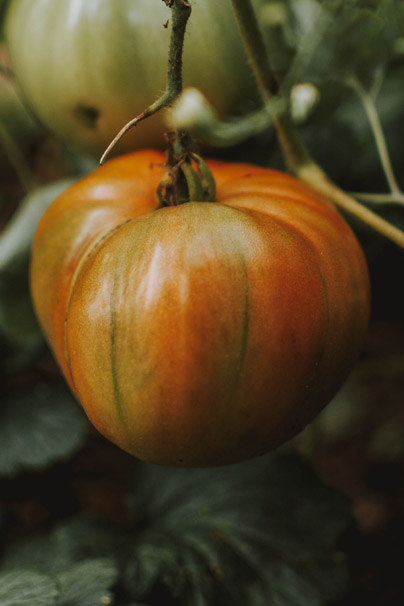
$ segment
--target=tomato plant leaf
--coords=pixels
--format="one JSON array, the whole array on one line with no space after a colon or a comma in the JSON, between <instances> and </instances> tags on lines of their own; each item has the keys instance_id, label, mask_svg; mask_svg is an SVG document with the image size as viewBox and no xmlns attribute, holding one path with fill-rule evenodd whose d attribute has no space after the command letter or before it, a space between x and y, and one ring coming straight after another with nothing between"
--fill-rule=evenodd
<instances>
[{"instance_id":1,"label":"tomato plant leaf","mask_svg":"<svg viewBox=\"0 0 404 606\"><path fill-rule=\"evenodd\" d=\"M0 235L0 273L3 275L20 275L27 272L32 241L37 225L44 212L53 201L66 189L75 182L76 179L64 179L38 188L27 194L12 217L3 230Z\"/></svg>"},{"instance_id":2,"label":"tomato plant leaf","mask_svg":"<svg viewBox=\"0 0 404 606\"><path fill-rule=\"evenodd\" d=\"M110 560L112 557L116 558L123 553L125 543L128 534L124 534L118 528L87 515L82 514L56 526L51 533L25 538L8 549L2 561L2 570L7 571L17 568L30 568L35 567L42 571L56 576L70 569L79 562L93 560L99 558Z\"/></svg>"},{"instance_id":3,"label":"tomato plant leaf","mask_svg":"<svg viewBox=\"0 0 404 606\"><path fill-rule=\"evenodd\" d=\"M16 569L16 570L0 574L0 606L54 606L58 590L55 580L44 574L32 570Z\"/></svg>"},{"instance_id":4,"label":"tomato plant leaf","mask_svg":"<svg viewBox=\"0 0 404 606\"><path fill-rule=\"evenodd\" d=\"M107 566L109 583L99 588L106 597L115 581L116 566L120 572L118 591L133 603L171 603L176 600L191 606L259 606L270 603L279 606L321 606L340 596L346 584L346 569L337 547L338 540L352 520L348 501L336 491L324 485L306 465L293 456L278 454L224 468L195 470L171 469L140 463L134 463L129 496L135 521L124 528L82 515L57 526L50 534L25 539L8 550L3 561L2 572L35 566L43 572L63 581L63 586L70 584L72 593L59 606L89 606L95 594L90 591L92 580L88 585L88 602L76 602L74 597L84 579L96 578L103 565Z\"/></svg>"},{"instance_id":5,"label":"tomato plant leaf","mask_svg":"<svg viewBox=\"0 0 404 606\"><path fill-rule=\"evenodd\" d=\"M42 340L42 335L32 307L28 281L30 253L33 236L38 223L45 210L59 194L75 181L75 179L65 179L47 185L32 191L23 199L15 213L0 234L0 332L12 343L18 346L29 346Z\"/></svg>"},{"instance_id":6,"label":"tomato plant leaf","mask_svg":"<svg viewBox=\"0 0 404 606\"><path fill-rule=\"evenodd\" d=\"M372 81L376 69L387 64L395 53L396 26L389 19L390 13L388 5L390 1L375 3L353 0L348 2L338 1L311 2L313 15L310 21L304 13L304 7L298 3L294 3L297 26L295 32L297 60L303 66L306 62L305 78L318 82L336 78L345 79L353 74L365 82Z\"/></svg>"},{"instance_id":7,"label":"tomato plant leaf","mask_svg":"<svg viewBox=\"0 0 404 606\"><path fill-rule=\"evenodd\" d=\"M81 446L86 435L87 422L81 410L67 391L60 388L56 388L43 384L38 384L33 392L24 392L16 393L11 397L5 397L0 408L0 475L11 475L25 469L36 469L43 468L70 455Z\"/></svg>"},{"instance_id":8,"label":"tomato plant leaf","mask_svg":"<svg viewBox=\"0 0 404 606\"><path fill-rule=\"evenodd\" d=\"M115 583L118 575L118 571L115 563L111 559L103 558L97 559L85 560L76 564L69 569L60 573L57 577L58 585L60 592L59 596L55 603L55 606L96 606L111 603L112 595L109 590Z\"/></svg>"},{"instance_id":9,"label":"tomato plant leaf","mask_svg":"<svg viewBox=\"0 0 404 606\"><path fill-rule=\"evenodd\" d=\"M371 83L378 69L385 69L402 59L402 42L404 34L404 6L399 0L289 0L282 9L282 19L279 15L273 24L270 13L272 7L280 3L269 3L260 10L262 29L267 38L270 57L276 70L281 66L280 75L286 90L297 83L306 81L315 82L319 86L334 79L344 80L354 75L365 84ZM283 43L279 44L279 29L283 30Z\"/></svg>"},{"instance_id":10,"label":"tomato plant leaf","mask_svg":"<svg viewBox=\"0 0 404 606\"><path fill-rule=\"evenodd\" d=\"M24 348L28 349L37 345L43 341L43 337L33 309L29 293L28 278L28 268L27 274L21 278L8 277L0 276L0 334L13 346L19 348Z\"/></svg>"},{"instance_id":11,"label":"tomato plant leaf","mask_svg":"<svg viewBox=\"0 0 404 606\"><path fill-rule=\"evenodd\" d=\"M345 568L336 558L336 541L350 519L349 506L346 500L334 491L322 485L312 472L293 457L273 455L255 461L212 470L176 470L145 465L136 481L141 487L133 497L133 507L138 511L148 511L149 526L141 535L132 549L124 575L127 588L134 599L146 599L157 587L175 596L181 595L189 605L210 604L322 604L340 592L345 580ZM255 586L254 595L250 592L251 586Z\"/></svg>"}]
</instances>

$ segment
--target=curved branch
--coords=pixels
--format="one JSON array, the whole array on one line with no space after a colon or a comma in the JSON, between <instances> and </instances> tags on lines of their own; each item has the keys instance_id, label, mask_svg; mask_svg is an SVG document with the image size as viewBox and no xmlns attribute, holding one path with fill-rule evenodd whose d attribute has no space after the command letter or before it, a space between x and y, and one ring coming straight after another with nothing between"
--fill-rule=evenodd
<instances>
[{"instance_id":1,"label":"curved branch","mask_svg":"<svg viewBox=\"0 0 404 606\"><path fill-rule=\"evenodd\" d=\"M317 191L326 197L338 207L361 221L402 248L404 248L404 232L355 200L330 181L324 172L315 164L300 167L297 172L297 176Z\"/></svg>"},{"instance_id":2,"label":"curved branch","mask_svg":"<svg viewBox=\"0 0 404 606\"><path fill-rule=\"evenodd\" d=\"M348 81L348 85L355 91L361 101L369 121L375 140L381 164L389 187L392 193L397 194L402 193L395 176L391 162L387 146L379 116L372 98L362 85L357 78L350 78Z\"/></svg>"}]
</instances>

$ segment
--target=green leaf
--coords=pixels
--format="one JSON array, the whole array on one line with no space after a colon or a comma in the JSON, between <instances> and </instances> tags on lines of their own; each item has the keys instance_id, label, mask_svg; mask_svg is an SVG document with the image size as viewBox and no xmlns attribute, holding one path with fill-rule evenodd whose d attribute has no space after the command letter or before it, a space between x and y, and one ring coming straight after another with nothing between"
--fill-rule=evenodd
<instances>
[{"instance_id":1,"label":"green leaf","mask_svg":"<svg viewBox=\"0 0 404 606\"><path fill-rule=\"evenodd\" d=\"M113 560L106 558L99 558L85 560L73 565L56 575L46 574L37 570L20 568L0 573L0 606L68 606L100 606L112 603L112 595L110 589L116 582L118 575L118 569Z\"/></svg>"},{"instance_id":2,"label":"green leaf","mask_svg":"<svg viewBox=\"0 0 404 606\"><path fill-rule=\"evenodd\" d=\"M40 469L69 456L81 446L85 438L88 425L83 413L78 405L65 389L53 387L46 384L38 384L32 392L23 391L12 393L5 398L0 407L0 474L11 475L26 469Z\"/></svg>"},{"instance_id":3,"label":"green leaf","mask_svg":"<svg viewBox=\"0 0 404 606\"><path fill-rule=\"evenodd\" d=\"M148 526L134 544L124 574L126 587L133 599L147 599L158 588L184 600L189 606L263 604L303 606L319 606L340 595L346 581L346 570L336 547L339 536L351 521L349 502L337 492L323 485L310 469L295 457L274 454L261 459L223 468L204 470L169 469L147 465L141 467L134 483L133 506L136 512L147 511Z\"/></svg>"},{"instance_id":4,"label":"green leaf","mask_svg":"<svg viewBox=\"0 0 404 606\"><path fill-rule=\"evenodd\" d=\"M77 180L72 178L54 182L36 189L26 195L20 204L17 210L0 234L0 274L13 275L20 275L27 272L32 241L37 226L43 214L50 204L64 191Z\"/></svg>"},{"instance_id":5,"label":"green leaf","mask_svg":"<svg viewBox=\"0 0 404 606\"><path fill-rule=\"evenodd\" d=\"M0 606L53 606L58 592L56 582L48 576L41 573L29 570L20 569L0 574Z\"/></svg>"},{"instance_id":6,"label":"green leaf","mask_svg":"<svg viewBox=\"0 0 404 606\"><path fill-rule=\"evenodd\" d=\"M290 86L306 79L320 84L335 78L343 80L351 76L356 76L365 84L371 83L377 69L386 67L399 56L399 41L404 34L404 12L402 2L398 0L289 0L295 52L287 73L287 80Z\"/></svg>"},{"instance_id":7,"label":"green leaf","mask_svg":"<svg viewBox=\"0 0 404 606\"><path fill-rule=\"evenodd\" d=\"M76 180L74 179L65 179L47 185L30 192L23 200L15 213L0 234L0 331L13 343L17 345L30 345L43 338L32 305L29 286L29 266L32 241L37 225L44 212L57 196Z\"/></svg>"},{"instance_id":8,"label":"green leaf","mask_svg":"<svg viewBox=\"0 0 404 606\"><path fill-rule=\"evenodd\" d=\"M28 282L28 268L27 274L18 278L11 276L7 277L0 275L0 332L5 339L13 346L18 349L27 349L34 348L40 344L43 339L42 332L40 328L33 309Z\"/></svg>"},{"instance_id":9,"label":"green leaf","mask_svg":"<svg viewBox=\"0 0 404 606\"><path fill-rule=\"evenodd\" d=\"M68 570L79 562L96 558L117 558L123 552L125 543L128 539L128 535L114 526L82 514L67 521L57 526L51 533L33 537L27 537L8 549L2 561L2 570L12 570L16 568L30 568L34 567L49 574L56 575Z\"/></svg>"},{"instance_id":10,"label":"green leaf","mask_svg":"<svg viewBox=\"0 0 404 606\"><path fill-rule=\"evenodd\" d=\"M342 533L352 521L349 502L336 491L324 485L307 466L294 456L273 454L257 460L218 469L174 469L136 463L131 480L130 500L135 520L132 526L122 528L81 515L56 527L50 534L24 540L6 551L2 571L32 567L61 580L63 587L71 586L60 606L76 606L75 598L79 594L88 599L82 585L87 578L89 600L96 596L89 590L97 585L99 563L92 565L88 561L106 557L108 583L98 587L107 598L118 565L120 572L118 591L129 601L154 604L178 602L193 606L258 606L270 604L277 606L322 606L342 595L347 579L345 565L336 545Z\"/></svg>"},{"instance_id":11,"label":"green leaf","mask_svg":"<svg viewBox=\"0 0 404 606\"><path fill-rule=\"evenodd\" d=\"M95 559L83 561L76 564L64 572L60 573L57 577L58 584L60 591L59 597L55 603L55 606L102 606L102 604L110 604L112 599L112 595L109 590L115 583L118 576L118 570L116 564L110 559Z\"/></svg>"}]
</instances>

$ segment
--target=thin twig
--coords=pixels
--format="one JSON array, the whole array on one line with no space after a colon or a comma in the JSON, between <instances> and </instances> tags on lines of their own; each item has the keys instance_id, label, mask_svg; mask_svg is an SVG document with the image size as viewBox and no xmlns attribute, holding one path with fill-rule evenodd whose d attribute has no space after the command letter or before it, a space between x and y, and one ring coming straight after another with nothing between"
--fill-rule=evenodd
<instances>
[{"instance_id":1,"label":"thin twig","mask_svg":"<svg viewBox=\"0 0 404 606\"><path fill-rule=\"evenodd\" d=\"M169 95L165 93L154 103L147 108L140 114L125 124L121 130L117 134L111 142L103 153L99 162L102 166L111 152L118 143L123 136L130 130L136 126L142 121L147 118L156 113L161 109L167 106L172 100Z\"/></svg>"},{"instance_id":2,"label":"thin twig","mask_svg":"<svg viewBox=\"0 0 404 606\"><path fill-rule=\"evenodd\" d=\"M359 200L366 202L378 204L395 204L404 205L404 193L399 192L397 193L374 193L358 192L354 192L349 195Z\"/></svg>"},{"instance_id":3,"label":"thin twig","mask_svg":"<svg viewBox=\"0 0 404 606\"><path fill-rule=\"evenodd\" d=\"M349 86L355 91L362 103L370 124L375 140L381 164L389 187L392 193L396 194L401 193L400 188L396 179L391 162L380 119L371 95L364 88L357 78L350 78L348 81Z\"/></svg>"},{"instance_id":4,"label":"thin twig","mask_svg":"<svg viewBox=\"0 0 404 606\"><path fill-rule=\"evenodd\" d=\"M146 118L171 105L174 100L182 93L182 53L187 22L191 12L191 5L185 0L162 0L171 10L171 19L172 23L168 57L168 62L167 83L166 90L161 97L154 102L139 115L125 124L104 152L100 160L100 164L104 163L107 157L122 137L130 130Z\"/></svg>"}]
</instances>

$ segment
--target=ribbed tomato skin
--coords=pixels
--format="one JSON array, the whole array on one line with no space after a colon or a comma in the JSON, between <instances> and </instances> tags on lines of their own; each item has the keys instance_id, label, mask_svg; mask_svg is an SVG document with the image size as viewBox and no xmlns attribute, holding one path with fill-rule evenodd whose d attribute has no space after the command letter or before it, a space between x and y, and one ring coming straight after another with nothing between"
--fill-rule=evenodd
<instances>
[{"instance_id":1,"label":"ribbed tomato skin","mask_svg":"<svg viewBox=\"0 0 404 606\"><path fill-rule=\"evenodd\" d=\"M113 160L72 186L54 202L41 221L33 244L32 293L38 317L70 386L98 431L123 449L144 460L169 465L203 466L225 464L249 458L275 448L300 431L330 400L348 374L361 348L369 317L369 279L363 253L352 231L332 206L299 181L283 173L241 164L209 163L217 184L217 203L194 202L155 211L155 190L163 174L163 155L147 150Z\"/></svg>"}]
</instances>

